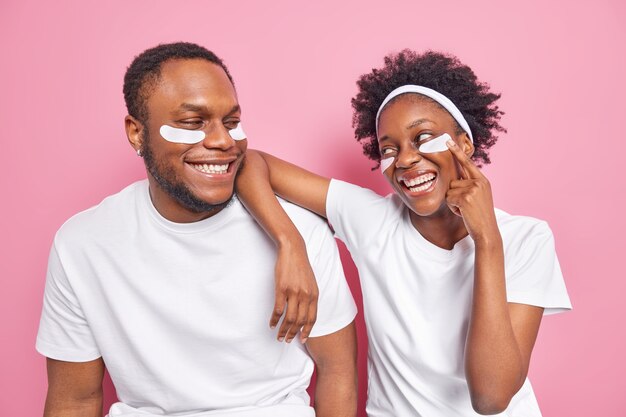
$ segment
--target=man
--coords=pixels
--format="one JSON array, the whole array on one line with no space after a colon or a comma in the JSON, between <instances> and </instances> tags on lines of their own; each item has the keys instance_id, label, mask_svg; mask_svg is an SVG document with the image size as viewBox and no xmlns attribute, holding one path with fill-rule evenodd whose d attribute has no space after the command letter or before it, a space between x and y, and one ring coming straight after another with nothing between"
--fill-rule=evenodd
<instances>
[{"instance_id":1,"label":"man","mask_svg":"<svg viewBox=\"0 0 626 417\"><path fill-rule=\"evenodd\" d=\"M105 365L112 378L120 402L112 405L109 416L298 416L354 416L356 408L356 341L353 321L356 310L344 278L331 232L319 218L287 202L282 204L304 238L319 290L317 321L307 340L294 339L290 344L279 343L265 321L273 306L275 247L233 195L234 182L247 146L241 123L241 111L230 75L221 60L205 49L194 44L176 43L150 49L137 56L125 74L124 93L129 115L125 118L128 140L145 162L148 180L137 182L92 208L71 218L57 233L50 256L42 317L36 347L47 359L49 385L44 416L100 416L102 412L102 379ZM293 303L289 300L281 335L290 340L311 311L289 311ZM318 370L314 412L309 406L308 388L314 360Z\"/></svg>"}]
</instances>

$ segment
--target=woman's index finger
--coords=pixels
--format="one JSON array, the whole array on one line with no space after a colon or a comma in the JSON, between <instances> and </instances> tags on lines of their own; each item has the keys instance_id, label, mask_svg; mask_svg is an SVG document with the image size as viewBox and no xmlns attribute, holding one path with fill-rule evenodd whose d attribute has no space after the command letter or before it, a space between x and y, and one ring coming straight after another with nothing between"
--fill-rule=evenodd
<instances>
[{"instance_id":1,"label":"woman's index finger","mask_svg":"<svg viewBox=\"0 0 626 417\"><path fill-rule=\"evenodd\" d=\"M472 178L479 178L483 177L483 175L479 168L473 162L462 150L453 140L447 140L447 145L452 154L459 163L467 179Z\"/></svg>"}]
</instances>

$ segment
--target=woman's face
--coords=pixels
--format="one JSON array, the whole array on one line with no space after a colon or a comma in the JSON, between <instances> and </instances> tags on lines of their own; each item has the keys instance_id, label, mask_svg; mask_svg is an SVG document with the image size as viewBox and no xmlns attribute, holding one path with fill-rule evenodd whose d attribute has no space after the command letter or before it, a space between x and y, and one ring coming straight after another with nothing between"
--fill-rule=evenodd
<instances>
[{"instance_id":1,"label":"woman's face","mask_svg":"<svg viewBox=\"0 0 626 417\"><path fill-rule=\"evenodd\" d=\"M407 207L420 216L440 215L442 210L449 211L446 202L446 194L449 188L450 181L460 178L459 167L450 151L431 153L421 153L418 149L420 145L447 132L466 154L471 155L474 149L471 141L466 133L457 134L458 128L454 119L447 111L428 98L414 94L403 94L385 107L380 116L378 127L379 148L382 159L393 157L393 163L383 172L386 178Z\"/></svg>"}]
</instances>

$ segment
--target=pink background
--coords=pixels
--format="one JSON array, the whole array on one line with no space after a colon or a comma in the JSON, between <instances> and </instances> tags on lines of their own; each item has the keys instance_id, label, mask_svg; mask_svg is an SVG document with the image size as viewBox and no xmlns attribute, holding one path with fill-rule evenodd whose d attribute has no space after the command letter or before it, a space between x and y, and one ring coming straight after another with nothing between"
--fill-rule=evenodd
<instances>
[{"instance_id":1,"label":"pink background","mask_svg":"<svg viewBox=\"0 0 626 417\"><path fill-rule=\"evenodd\" d=\"M359 75L381 65L384 54L404 48L444 50L457 55L503 95L500 104L506 112L503 122L508 130L492 153L493 164L484 170L493 183L496 205L510 212L548 219L556 237L557 248L575 311L544 319L529 373L545 416L623 416L626 408L623 379L626 344L624 333L624 245L619 243L626 229L622 210L624 201L622 139L626 90L626 7L622 1L527 1L514 6L485 1L392 1L242 2L68 1L42 2L3 0L0 6L0 130L1 202L0 315L0 416L41 416L46 390L45 360L34 349L49 248L56 229L70 216L145 175L143 165L126 142L123 130L124 105L121 91L124 70L136 54L158 43L182 40L195 41L213 50L225 60L236 81L251 147L264 149L315 171L387 192L387 186L352 138L350 101ZM354 266L346 260L346 270L355 295L360 296ZM361 349L361 415L365 393L365 349ZM360 317L360 342L365 346L364 327ZM115 395L109 382L106 401L112 401Z\"/></svg>"}]
</instances>

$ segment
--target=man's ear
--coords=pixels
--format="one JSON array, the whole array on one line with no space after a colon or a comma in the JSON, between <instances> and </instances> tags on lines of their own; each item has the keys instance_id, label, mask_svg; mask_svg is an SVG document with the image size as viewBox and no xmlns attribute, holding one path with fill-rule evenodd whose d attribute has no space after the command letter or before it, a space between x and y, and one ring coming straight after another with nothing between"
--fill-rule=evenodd
<instances>
[{"instance_id":1,"label":"man's ear","mask_svg":"<svg viewBox=\"0 0 626 417\"><path fill-rule=\"evenodd\" d=\"M142 148L142 142L144 125L139 121L132 116L131 115L127 115L124 120L125 124L125 129L128 140L130 144L136 151L140 151Z\"/></svg>"},{"instance_id":2,"label":"man's ear","mask_svg":"<svg viewBox=\"0 0 626 417\"><path fill-rule=\"evenodd\" d=\"M461 148L466 155L471 158L475 150L475 147L471 139L468 134L464 132L461 138L460 144Z\"/></svg>"}]
</instances>

